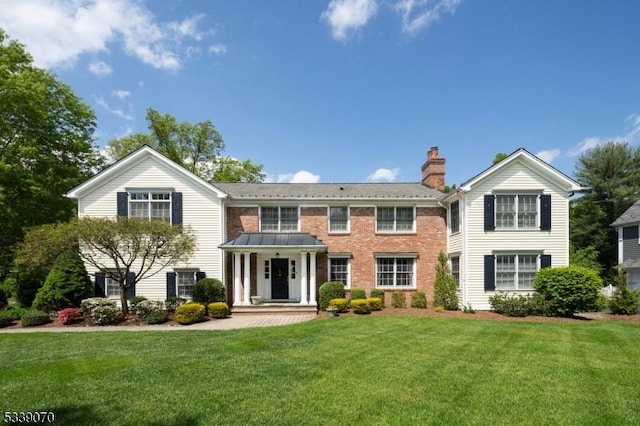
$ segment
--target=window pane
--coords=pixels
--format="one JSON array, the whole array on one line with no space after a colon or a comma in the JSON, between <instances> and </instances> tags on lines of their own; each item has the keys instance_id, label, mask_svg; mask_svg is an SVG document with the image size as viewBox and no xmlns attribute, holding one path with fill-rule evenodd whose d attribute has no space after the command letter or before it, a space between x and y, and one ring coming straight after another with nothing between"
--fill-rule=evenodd
<instances>
[{"instance_id":1,"label":"window pane","mask_svg":"<svg viewBox=\"0 0 640 426\"><path fill-rule=\"evenodd\" d=\"M456 287L460 288L459 287L459 280L460 282L459 274L460 276L459 269L459 257L453 257L450 259L451 265L451 271L454 278L456 282Z\"/></svg>"},{"instance_id":2,"label":"window pane","mask_svg":"<svg viewBox=\"0 0 640 426\"><path fill-rule=\"evenodd\" d=\"M278 207L261 207L261 231L278 231Z\"/></svg>"},{"instance_id":3,"label":"window pane","mask_svg":"<svg viewBox=\"0 0 640 426\"><path fill-rule=\"evenodd\" d=\"M501 228L513 228L515 225L515 196L511 195L497 195L496 198L496 227Z\"/></svg>"},{"instance_id":4,"label":"window pane","mask_svg":"<svg viewBox=\"0 0 640 426\"><path fill-rule=\"evenodd\" d=\"M384 207L377 207L377 231L394 231L394 208Z\"/></svg>"},{"instance_id":5,"label":"window pane","mask_svg":"<svg viewBox=\"0 0 640 426\"><path fill-rule=\"evenodd\" d=\"M518 198L518 228L536 228L537 208L537 195L519 195Z\"/></svg>"},{"instance_id":6,"label":"window pane","mask_svg":"<svg viewBox=\"0 0 640 426\"><path fill-rule=\"evenodd\" d=\"M330 281L337 281L341 282L346 285L348 284L348 258L330 258Z\"/></svg>"},{"instance_id":7,"label":"window pane","mask_svg":"<svg viewBox=\"0 0 640 426\"><path fill-rule=\"evenodd\" d=\"M298 231L298 207L281 207L280 211L281 231Z\"/></svg>"},{"instance_id":8,"label":"window pane","mask_svg":"<svg viewBox=\"0 0 640 426\"><path fill-rule=\"evenodd\" d=\"M130 202L130 217L142 219L149 219L149 204L146 202Z\"/></svg>"},{"instance_id":9,"label":"window pane","mask_svg":"<svg viewBox=\"0 0 640 426\"><path fill-rule=\"evenodd\" d=\"M515 275L516 271L515 262L515 255L511 255L507 256L496 256L496 289L516 289L515 280Z\"/></svg>"},{"instance_id":10,"label":"window pane","mask_svg":"<svg viewBox=\"0 0 640 426\"><path fill-rule=\"evenodd\" d=\"M518 289L533 289L533 281L535 277L537 270L537 255L520 255L518 258Z\"/></svg>"},{"instance_id":11,"label":"window pane","mask_svg":"<svg viewBox=\"0 0 640 426\"><path fill-rule=\"evenodd\" d=\"M452 233L459 232L459 201L455 201L457 202L452 203L450 212L451 218L451 231Z\"/></svg>"},{"instance_id":12,"label":"window pane","mask_svg":"<svg viewBox=\"0 0 640 426\"><path fill-rule=\"evenodd\" d=\"M330 207L329 212L329 227L330 231L347 231L348 227L348 218L347 207Z\"/></svg>"},{"instance_id":13,"label":"window pane","mask_svg":"<svg viewBox=\"0 0 640 426\"><path fill-rule=\"evenodd\" d=\"M396 231L413 231L413 207L397 207L396 210Z\"/></svg>"},{"instance_id":14,"label":"window pane","mask_svg":"<svg viewBox=\"0 0 640 426\"><path fill-rule=\"evenodd\" d=\"M105 279L105 289L106 297L120 297L119 283L117 281L110 277L106 276Z\"/></svg>"},{"instance_id":15,"label":"window pane","mask_svg":"<svg viewBox=\"0 0 640 426\"><path fill-rule=\"evenodd\" d=\"M149 194L147 193L131 193L130 195L130 199L133 200L148 200L149 198Z\"/></svg>"},{"instance_id":16,"label":"window pane","mask_svg":"<svg viewBox=\"0 0 640 426\"><path fill-rule=\"evenodd\" d=\"M177 295L182 298L189 299L192 297L192 291L195 280L195 272L177 272Z\"/></svg>"},{"instance_id":17,"label":"window pane","mask_svg":"<svg viewBox=\"0 0 640 426\"><path fill-rule=\"evenodd\" d=\"M169 202L151 202L151 220L162 220L166 222L170 222L170 215L171 207Z\"/></svg>"},{"instance_id":18,"label":"window pane","mask_svg":"<svg viewBox=\"0 0 640 426\"><path fill-rule=\"evenodd\" d=\"M393 286L394 270L394 259L390 258L378 258L377 261L377 286Z\"/></svg>"},{"instance_id":19,"label":"window pane","mask_svg":"<svg viewBox=\"0 0 640 426\"><path fill-rule=\"evenodd\" d=\"M396 260L396 286L411 286L413 282L412 278L413 274L413 259L407 258L400 258Z\"/></svg>"}]
</instances>

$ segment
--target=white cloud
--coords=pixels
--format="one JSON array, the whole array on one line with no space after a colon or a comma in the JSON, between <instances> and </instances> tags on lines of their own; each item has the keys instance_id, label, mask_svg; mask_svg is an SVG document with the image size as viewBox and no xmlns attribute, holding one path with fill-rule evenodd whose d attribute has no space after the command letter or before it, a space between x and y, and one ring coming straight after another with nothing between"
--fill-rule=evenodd
<instances>
[{"instance_id":1,"label":"white cloud","mask_svg":"<svg viewBox=\"0 0 640 426\"><path fill-rule=\"evenodd\" d=\"M448 13L453 15L462 0L400 0L394 5L394 9L400 14L402 22L402 28L404 32L413 35L427 28L440 19L441 15Z\"/></svg>"},{"instance_id":2,"label":"white cloud","mask_svg":"<svg viewBox=\"0 0 640 426\"><path fill-rule=\"evenodd\" d=\"M102 76L107 75L112 73L112 69L109 65L102 61L95 61L90 63L88 68L91 73L96 75L98 76Z\"/></svg>"},{"instance_id":3,"label":"white cloud","mask_svg":"<svg viewBox=\"0 0 640 426\"><path fill-rule=\"evenodd\" d=\"M129 120L134 120L133 116L126 113L121 109L111 107L105 99L101 97L96 97L95 100L96 104L104 109L110 113L124 119Z\"/></svg>"},{"instance_id":4,"label":"white cloud","mask_svg":"<svg viewBox=\"0 0 640 426\"><path fill-rule=\"evenodd\" d=\"M340 41L346 41L350 34L367 24L367 23L376 12L378 7L375 0L331 0L327 9L322 13L321 18L329 24L333 38Z\"/></svg>"},{"instance_id":5,"label":"white cloud","mask_svg":"<svg viewBox=\"0 0 640 426\"><path fill-rule=\"evenodd\" d=\"M373 174L371 174L367 177L367 181L376 182L393 182L398 177L399 173L399 169L391 169L381 168L376 170Z\"/></svg>"},{"instance_id":6,"label":"white cloud","mask_svg":"<svg viewBox=\"0 0 640 426\"><path fill-rule=\"evenodd\" d=\"M119 98L119 99L123 99L130 96L131 94L131 92L124 90L114 90L112 93L113 96Z\"/></svg>"},{"instance_id":7,"label":"white cloud","mask_svg":"<svg viewBox=\"0 0 640 426\"><path fill-rule=\"evenodd\" d=\"M181 55L184 50L182 42L186 38L198 41L208 32L198 31L198 25L204 15L197 15L188 17L181 21L161 22L148 10L143 0L74 0L70 1L54 0L0 0L0 26L13 38L25 44L32 55L37 66L48 68L73 66L81 54L107 52L116 44L121 44L126 53L155 68L173 70L179 69L182 65Z\"/></svg>"},{"instance_id":8,"label":"white cloud","mask_svg":"<svg viewBox=\"0 0 640 426\"><path fill-rule=\"evenodd\" d=\"M223 44L219 43L213 45L211 45L208 50L211 53L217 55L224 55L227 51L227 46Z\"/></svg>"},{"instance_id":9,"label":"white cloud","mask_svg":"<svg viewBox=\"0 0 640 426\"><path fill-rule=\"evenodd\" d=\"M596 137L592 136L584 139L578 144L568 151L568 156L577 156L595 147L611 141L620 143L625 142L632 144L640 141L640 114L631 114L623 121L628 124L622 135L606 137Z\"/></svg>"},{"instance_id":10,"label":"white cloud","mask_svg":"<svg viewBox=\"0 0 640 426\"><path fill-rule=\"evenodd\" d=\"M278 175L277 182L280 183L315 183L319 182L320 176L305 170L302 170L295 173L289 174L282 174Z\"/></svg>"},{"instance_id":11,"label":"white cloud","mask_svg":"<svg viewBox=\"0 0 640 426\"><path fill-rule=\"evenodd\" d=\"M554 149L541 151L535 154L536 156L547 163L550 163L557 158L560 154L561 150L556 148Z\"/></svg>"}]
</instances>

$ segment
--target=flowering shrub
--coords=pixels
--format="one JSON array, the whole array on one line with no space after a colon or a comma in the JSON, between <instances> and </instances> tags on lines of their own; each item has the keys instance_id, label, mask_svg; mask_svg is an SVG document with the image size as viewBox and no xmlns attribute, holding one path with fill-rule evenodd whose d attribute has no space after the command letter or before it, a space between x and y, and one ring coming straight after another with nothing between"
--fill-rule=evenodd
<instances>
[{"instance_id":1,"label":"flowering shrub","mask_svg":"<svg viewBox=\"0 0 640 426\"><path fill-rule=\"evenodd\" d=\"M165 305L168 312L175 312L178 307L183 304L186 303L186 300L182 298L176 297L171 297L166 300L165 301Z\"/></svg>"},{"instance_id":2,"label":"flowering shrub","mask_svg":"<svg viewBox=\"0 0 640 426\"><path fill-rule=\"evenodd\" d=\"M58 311L58 316L61 320L63 324L67 325L72 323L75 320L82 318L82 311L78 308L66 308Z\"/></svg>"},{"instance_id":3,"label":"flowering shrub","mask_svg":"<svg viewBox=\"0 0 640 426\"><path fill-rule=\"evenodd\" d=\"M121 318L121 311L117 306L116 301L105 298L91 298L81 301L81 310L84 315L91 319L92 322L97 325L105 325L112 324Z\"/></svg>"},{"instance_id":4,"label":"flowering shrub","mask_svg":"<svg viewBox=\"0 0 640 426\"><path fill-rule=\"evenodd\" d=\"M164 311L164 303L160 301L144 300L137 303L136 308L136 315L140 318L146 320L150 314L160 311Z\"/></svg>"}]
</instances>

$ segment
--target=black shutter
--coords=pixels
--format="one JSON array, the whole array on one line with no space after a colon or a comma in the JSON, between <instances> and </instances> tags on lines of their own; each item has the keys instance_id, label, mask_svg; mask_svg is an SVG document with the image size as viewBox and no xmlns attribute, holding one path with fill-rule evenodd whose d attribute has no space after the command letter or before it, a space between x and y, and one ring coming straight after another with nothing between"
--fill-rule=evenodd
<instances>
[{"instance_id":1,"label":"black shutter","mask_svg":"<svg viewBox=\"0 0 640 426\"><path fill-rule=\"evenodd\" d=\"M134 297L135 295L135 286L131 286L135 278L135 273L133 272L128 272L126 276L126 286L127 284L126 292L126 296L127 298Z\"/></svg>"},{"instance_id":2,"label":"black shutter","mask_svg":"<svg viewBox=\"0 0 640 426\"><path fill-rule=\"evenodd\" d=\"M484 255L484 287L485 291L495 291L495 255Z\"/></svg>"},{"instance_id":3,"label":"black shutter","mask_svg":"<svg viewBox=\"0 0 640 426\"><path fill-rule=\"evenodd\" d=\"M172 192L171 195L172 222L172 225L182 224L183 220L183 198L181 192Z\"/></svg>"},{"instance_id":4,"label":"black shutter","mask_svg":"<svg viewBox=\"0 0 640 426\"><path fill-rule=\"evenodd\" d=\"M542 194L540 197L540 206L541 210L540 223L540 230L551 230L551 195L546 194Z\"/></svg>"},{"instance_id":5,"label":"black shutter","mask_svg":"<svg viewBox=\"0 0 640 426\"><path fill-rule=\"evenodd\" d=\"M489 194L484 196L484 230L487 231L495 230L495 195Z\"/></svg>"},{"instance_id":6,"label":"black shutter","mask_svg":"<svg viewBox=\"0 0 640 426\"><path fill-rule=\"evenodd\" d=\"M195 273L196 281L196 282L202 279L206 278L206 273L203 271L199 271Z\"/></svg>"},{"instance_id":7,"label":"black shutter","mask_svg":"<svg viewBox=\"0 0 640 426\"><path fill-rule=\"evenodd\" d=\"M541 255L540 258L540 267L542 268L546 268L551 267L551 255Z\"/></svg>"},{"instance_id":8,"label":"black shutter","mask_svg":"<svg viewBox=\"0 0 640 426\"><path fill-rule=\"evenodd\" d=\"M105 273L101 272L96 272L95 275L95 285L94 290L96 298L97 297L106 297L106 287L105 289L106 284Z\"/></svg>"},{"instance_id":9,"label":"black shutter","mask_svg":"<svg viewBox=\"0 0 640 426\"><path fill-rule=\"evenodd\" d=\"M124 216L124 217L128 216L128 193L126 192L118 192L117 195L117 215L120 216Z\"/></svg>"},{"instance_id":10,"label":"black shutter","mask_svg":"<svg viewBox=\"0 0 640 426\"><path fill-rule=\"evenodd\" d=\"M167 290L167 298L176 297L176 273L174 272L167 272L166 276Z\"/></svg>"}]
</instances>

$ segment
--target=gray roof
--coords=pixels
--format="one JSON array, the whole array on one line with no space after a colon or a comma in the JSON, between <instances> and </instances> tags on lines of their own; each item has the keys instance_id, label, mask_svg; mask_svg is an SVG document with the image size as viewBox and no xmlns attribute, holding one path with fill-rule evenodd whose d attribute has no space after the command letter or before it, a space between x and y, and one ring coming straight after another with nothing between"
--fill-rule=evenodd
<instances>
[{"instance_id":1,"label":"gray roof","mask_svg":"<svg viewBox=\"0 0 640 426\"><path fill-rule=\"evenodd\" d=\"M610 225L613 226L619 226L636 223L640 223L640 201L637 201Z\"/></svg>"},{"instance_id":2,"label":"gray roof","mask_svg":"<svg viewBox=\"0 0 640 426\"><path fill-rule=\"evenodd\" d=\"M279 248L296 247L317 248L319 249L326 248L326 245L308 233L299 232L289 233L275 233L262 232L260 233L243 233L239 236L219 246L227 249L252 247L259 248Z\"/></svg>"},{"instance_id":3,"label":"gray roof","mask_svg":"<svg viewBox=\"0 0 640 426\"><path fill-rule=\"evenodd\" d=\"M420 183L214 183L215 186L235 200L264 199L309 200L314 199L337 200L370 200L374 199L441 200L447 195L439 191L425 186Z\"/></svg>"}]
</instances>

